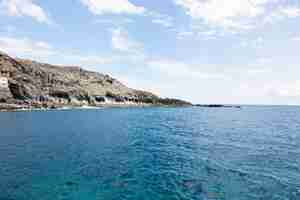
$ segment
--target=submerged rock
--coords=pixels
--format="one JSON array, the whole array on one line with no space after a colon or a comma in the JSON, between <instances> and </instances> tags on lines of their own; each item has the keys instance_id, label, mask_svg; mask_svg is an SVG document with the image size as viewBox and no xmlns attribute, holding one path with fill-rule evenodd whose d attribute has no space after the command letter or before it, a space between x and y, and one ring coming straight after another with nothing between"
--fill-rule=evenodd
<instances>
[{"instance_id":1,"label":"submerged rock","mask_svg":"<svg viewBox=\"0 0 300 200\"><path fill-rule=\"evenodd\" d=\"M64 184L69 187L76 186L77 184L77 183L70 181L68 181Z\"/></svg>"}]
</instances>

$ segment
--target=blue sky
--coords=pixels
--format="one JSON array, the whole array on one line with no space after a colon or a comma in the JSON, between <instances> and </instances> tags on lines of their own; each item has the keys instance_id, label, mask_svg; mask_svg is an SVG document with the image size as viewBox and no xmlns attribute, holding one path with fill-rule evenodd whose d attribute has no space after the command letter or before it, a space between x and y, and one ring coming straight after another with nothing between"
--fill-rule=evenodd
<instances>
[{"instance_id":1,"label":"blue sky","mask_svg":"<svg viewBox=\"0 0 300 200\"><path fill-rule=\"evenodd\" d=\"M261 104L300 104L300 61L299 57L300 47L300 0L166 0L162 1L144 0L22 0L0 0L0 50L16 57L26 58L54 64L71 65L78 65L84 68L112 75L131 87L148 90L165 97L171 97L182 98L197 103Z\"/></svg>"}]
</instances>

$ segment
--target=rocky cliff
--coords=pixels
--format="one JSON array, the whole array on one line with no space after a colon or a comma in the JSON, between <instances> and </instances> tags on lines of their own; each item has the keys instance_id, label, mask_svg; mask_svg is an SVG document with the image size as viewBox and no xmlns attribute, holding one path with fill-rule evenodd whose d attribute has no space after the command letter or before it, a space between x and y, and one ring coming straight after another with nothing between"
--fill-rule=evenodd
<instances>
[{"instance_id":1,"label":"rocky cliff","mask_svg":"<svg viewBox=\"0 0 300 200\"><path fill-rule=\"evenodd\" d=\"M15 59L5 54L0 52L0 108L19 106L17 107L50 108L65 106L81 106L85 105L90 106L115 105L170 105L181 106L190 105L190 103L175 99L163 99L151 93L129 88L117 80L107 75L99 73L88 71L78 67L64 67L41 63L29 60Z\"/></svg>"}]
</instances>

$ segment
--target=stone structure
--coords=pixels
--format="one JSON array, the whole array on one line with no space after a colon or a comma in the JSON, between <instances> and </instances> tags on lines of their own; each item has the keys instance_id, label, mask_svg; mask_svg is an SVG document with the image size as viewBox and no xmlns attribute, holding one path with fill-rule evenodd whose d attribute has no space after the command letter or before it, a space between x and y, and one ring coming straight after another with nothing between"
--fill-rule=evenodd
<instances>
[{"instance_id":1,"label":"stone structure","mask_svg":"<svg viewBox=\"0 0 300 200\"><path fill-rule=\"evenodd\" d=\"M12 95L9 88L8 78L6 77L0 77L0 104L1 102L5 102L9 99L12 98Z\"/></svg>"},{"instance_id":2,"label":"stone structure","mask_svg":"<svg viewBox=\"0 0 300 200\"><path fill-rule=\"evenodd\" d=\"M0 77L0 88L8 88L9 87L8 82L8 78L6 77Z\"/></svg>"}]
</instances>

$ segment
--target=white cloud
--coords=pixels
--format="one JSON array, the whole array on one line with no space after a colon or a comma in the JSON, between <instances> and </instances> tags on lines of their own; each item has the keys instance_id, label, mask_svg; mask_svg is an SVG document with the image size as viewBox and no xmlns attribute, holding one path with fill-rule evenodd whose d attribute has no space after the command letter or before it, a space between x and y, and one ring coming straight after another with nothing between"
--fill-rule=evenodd
<instances>
[{"instance_id":1,"label":"white cloud","mask_svg":"<svg viewBox=\"0 0 300 200\"><path fill-rule=\"evenodd\" d=\"M197 20L201 20L206 24L213 26L221 27L225 29L247 30L255 28L257 24L261 22L261 19L266 18L269 20L275 18L281 17L285 18L290 17L296 17L300 16L300 10L298 7L286 5L283 5L281 0L174 0L177 5L181 6L192 19Z\"/></svg>"},{"instance_id":2,"label":"white cloud","mask_svg":"<svg viewBox=\"0 0 300 200\"><path fill-rule=\"evenodd\" d=\"M207 40L211 40L223 37L227 34L235 35L239 32L232 30L216 29L212 27L210 27L204 26L198 23L192 22L194 23L190 24L190 27L184 30L177 31L177 39L181 39L193 36L193 39Z\"/></svg>"},{"instance_id":3,"label":"white cloud","mask_svg":"<svg viewBox=\"0 0 300 200\"><path fill-rule=\"evenodd\" d=\"M103 0L81 0L81 3L88 8L90 12L96 15L111 14L132 14L141 15L145 17L149 17L150 18L152 23L160 25L167 28L170 28L174 26L174 18L168 15L149 10L141 6L137 6L127 0L109 0L111 1ZM117 25L121 25L128 24L134 22L132 19L126 18L122 18L124 19L99 19L94 22L97 23L110 24Z\"/></svg>"},{"instance_id":4,"label":"white cloud","mask_svg":"<svg viewBox=\"0 0 300 200\"><path fill-rule=\"evenodd\" d=\"M151 11L147 11L144 15L152 18L152 23L161 25L167 28L170 28L174 26L174 21L173 17L169 16L170 15L162 14L157 12Z\"/></svg>"},{"instance_id":5,"label":"white cloud","mask_svg":"<svg viewBox=\"0 0 300 200\"><path fill-rule=\"evenodd\" d=\"M89 11L96 15L109 14L142 14L147 10L143 7L137 6L127 0L81 0L81 3L87 7L88 7Z\"/></svg>"},{"instance_id":6,"label":"white cloud","mask_svg":"<svg viewBox=\"0 0 300 200\"><path fill-rule=\"evenodd\" d=\"M261 37L257 37L259 38L256 38L252 40L246 40L242 41L240 45L243 47L259 48L263 46L264 42L264 39Z\"/></svg>"},{"instance_id":7,"label":"white cloud","mask_svg":"<svg viewBox=\"0 0 300 200\"><path fill-rule=\"evenodd\" d=\"M293 37L292 40L296 41L300 41L300 36L295 36L297 37Z\"/></svg>"},{"instance_id":8,"label":"white cloud","mask_svg":"<svg viewBox=\"0 0 300 200\"><path fill-rule=\"evenodd\" d=\"M300 81L292 81L288 83L281 83L275 87L274 86L269 88L269 92L270 90L275 96L286 97L300 97Z\"/></svg>"},{"instance_id":9,"label":"white cloud","mask_svg":"<svg viewBox=\"0 0 300 200\"><path fill-rule=\"evenodd\" d=\"M174 26L174 18L168 15L159 13L154 11L148 10L145 9L142 16L150 18L150 19L153 24L157 24L167 28L170 28ZM95 23L111 24L118 25L122 25L131 23L136 22L132 19L123 17L122 19L100 19L96 20Z\"/></svg>"},{"instance_id":10,"label":"white cloud","mask_svg":"<svg viewBox=\"0 0 300 200\"><path fill-rule=\"evenodd\" d=\"M95 65L104 64L108 64L113 62L113 59L109 57L104 58L104 57L88 55L89 56L75 56L75 57L80 63L84 63L86 65Z\"/></svg>"},{"instance_id":11,"label":"white cloud","mask_svg":"<svg viewBox=\"0 0 300 200\"><path fill-rule=\"evenodd\" d=\"M114 19L108 18L104 18L106 19L100 18L102 19L98 19L92 22L95 24L104 24L117 26L121 26L129 24L131 24L135 21L133 19L129 18L124 18L116 20Z\"/></svg>"},{"instance_id":12,"label":"white cloud","mask_svg":"<svg viewBox=\"0 0 300 200\"><path fill-rule=\"evenodd\" d=\"M202 31L198 32L198 36L203 39L218 39L216 38L221 36L222 35L214 30L209 30L207 31Z\"/></svg>"},{"instance_id":13,"label":"white cloud","mask_svg":"<svg viewBox=\"0 0 300 200\"><path fill-rule=\"evenodd\" d=\"M37 41L35 45L40 48L49 49L53 48L52 47L51 45L45 42L41 41L38 42Z\"/></svg>"},{"instance_id":14,"label":"white cloud","mask_svg":"<svg viewBox=\"0 0 300 200\"><path fill-rule=\"evenodd\" d=\"M11 56L15 57L19 57L27 59L32 59L37 61L46 62L54 64L75 65L79 65L95 69L93 67L105 64L110 64L116 60L120 60L120 58L109 56L102 57L95 55L85 55L77 52L77 53L71 52L73 51L55 49L53 46L46 42L42 41L35 41L31 39L26 38L0 37L0 51L4 52Z\"/></svg>"},{"instance_id":15,"label":"white cloud","mask_svg":"<svg viewBox=\"0 0 300 200\"><path fill-rule=\"evenodd\" d=\"M52 49L51 45L45 42L41 41L36 42L26 38L18 38L4 37L0 37L0 49L5 52L9 54L14 56L19 55L24 55L45 56L50 55L55 53Z\"/></svg>"},{"instance_id":16,"label":"white cloud","mask_svg":"<svg viewBox=\"0 0 300 200\"><path fill-rule=\"evenodd\" d=\"M247 72L249 75L255 75L269 73L271 72L271 69L269 68L251 68L253 69L248 69Z\"/></svg>"},{"instance_id":17,"label":"white cloud","mask_svg":"<svg viewBox=\"0 0 300 200\"><path fill-rule=\"evenodd\" d=\"M281 8L280 12L288 17L292 18L299 17L300 15L300 8L296 7L288 6L290 7L282 8Z\"/></svg>"},{"instance_id":18,"label":"white cloud","mask_svg":"<svg viewBox=\"0 0 300 200\"><path fill-rule=\"evenodd\" d=\"M261 57L257 59L256 63L259 65L264 65L269 64L275 59L268 57Z\"/></svg>"},{"instance_id":19,"label":"white cloud","mask_svg":"<svg viewBox=\"0 0 300 200\"><path fill-rule=\"evenodd\" d=\"M41 23L51 23L51 21L47 15L44 9L42 8L31 0L2 0L0 4L0 10L6 14L10 16L25 16L34 18L37 21Z\"/></svg>"},{"instance_id":20,"label":"white cloud","mask_svg":"<svg viewBox=\"0 0 300 200\"><path fill-rule=\"evenodd\" d=\"M299 8L295 6L288 6L286 7L280 7L276 9L268 15L267 15L263 21L267 23L274 23L281 20L288 18L293 18L300 17L300 8Z\"/></svg>"},{"instance_id":21,"label":"white cloud","mask_svg":"<svg viewBox=\"0 0 300 200\"><path fill-rule=\"evenodd\" d=\"M213 69L213 66L191 64L184 61L175 60L173 59L163 58L161 59L150 59L145 62L146 66L145 71L145 75L142 79L151 80L151 82L139 81L140 85L145 85L144 89L145 88L150 88L158 94L165 97L172 97L184 99L199 103L202 102L219 103L220 97L224 97L225 89L221 91L219 90L220 86L219 84L230 83L232 78L226 74L221 73ZM141 77L137 78L141 79Z\"/></svg>"},{"instance_id":22,"label":"white cloud","mask_svg":"<svg viewBox=\"0 0 300 200\"><path fill-rule=\"evenodd\" d=\"M157 24L159 24L163 26L168 28L173 26L173 20L170 18L166 18L164 19L154 19L153 18L152 23Z\"/></svg>"},{"instance_id":23,"label":"white cloud","mask_svg":"<svg viewBox=\"0 0 300 200\"><path fill-rule=\"evenodd\" d=\"M133 53L139 53L143 50L143 46L142 43L135 41L129 38L128 33L120 28L112 30L112 37L111 42L112 48L122 52Z\"/></svg>"},{"instance_id":24,"label":"white cloud","mask_svg":"<svg viewBox=\"0 0 300 200\"><path fill-rule=\"evenodd\" d=\"M214 30L200 31L196 30L193 30L189 31L181 31L177 32L177 39L183 39L191 37L194 39L197 38L197 39L206 40L216 39L221 36L221 34Z\"/></svg>"},{"instance_id":25,"label":"white cloud","mask_svg":"<svg viewBox=\"0 0 300 200\"><path fill-rule=\"evenodd\" d=\"M188 37L194 36L194 32L190 31L179 31L177 34L177 39L184 39Z\"/></svg>"},{"instance_id":26,"label":"white cloud","mask_svg":"<svg viewBox=\"0 0 300 200\"><path fill-rule=\"evenodd\" d=\"M107 65L109 65L115 62L117 58L116 58L112 56L104 56L93 54L95 55L90 54L72 53L68 51L63 51L56 55L59 59L56 63L57 64L65 66L75 66L80 66L86 69L94 71L97 71L101 73L109 73L112 72L106 69ZM47 62L51 62L51 60Z\"/></svg>"},{"instance_id":27,"label":"white cloud","mask_svg":"<svg viewBox=\"0 0 300 200\"><path fill-rule=\"evenodd\" d=\"M198 33L199 35L210 36L215 36L217 34L215 30L210 30L206 31L203 31Z\"/></svg>"},{"instance_id":28,"label":"white cloud","mask_svg":"<svg viewBox=\"0 0 300 200\"><path fill-rule=\"evenodd\" d=\"M208 0L204 1L196 0L176 0L176 4L180 5L185 9L187 14L196 19L203 19L206 23L224 26L238 26L237 22L233 18L251 17L255 17L264 13L264 6L268 1L261 1L256 0L252 1L246 0L233 0L229 1L227 0Z\"/></svg>"},{"instance_id":29,"label":"white cloud","mask_svg":"<svg viewBox=\"0 0 300 200\"><path fill-rule=\"evenodd\" d=\"M172 60L156 60L152 61L149 61L147 65L153 70L158 72L163 75L170 78L187 79L193 78L194 79L226 79L227 77L221 74L204 72L197 70L195 66L190 65L183 62L176 61Z\"/></svg>"}]
</instances>

